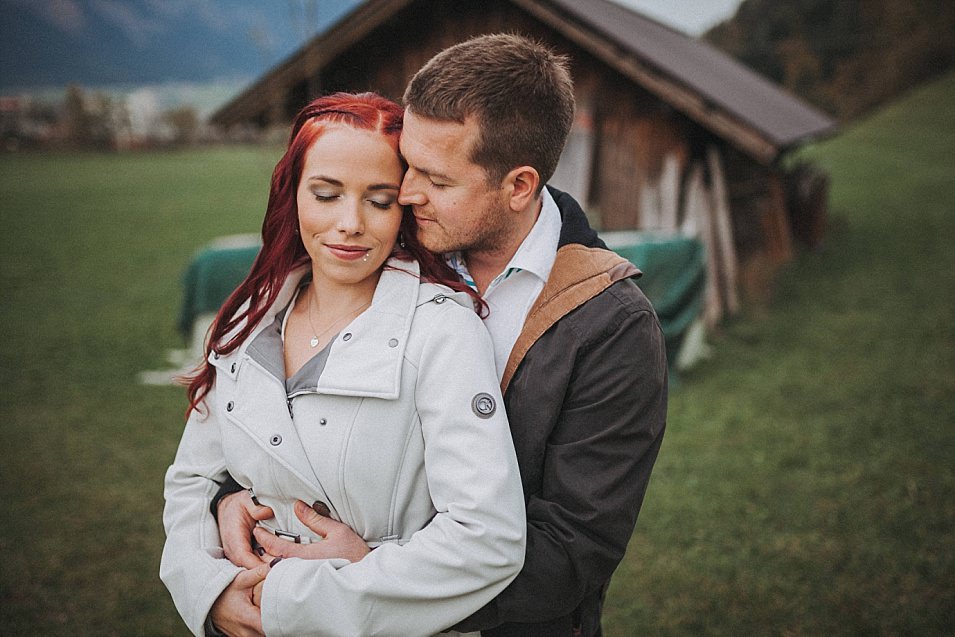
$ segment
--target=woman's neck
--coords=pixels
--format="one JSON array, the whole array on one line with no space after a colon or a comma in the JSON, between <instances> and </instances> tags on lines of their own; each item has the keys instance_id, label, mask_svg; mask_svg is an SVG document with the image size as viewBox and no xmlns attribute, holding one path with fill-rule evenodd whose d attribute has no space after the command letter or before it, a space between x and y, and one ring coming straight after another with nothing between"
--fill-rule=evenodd
<instances>
[{"instance_id":1,"label":"woman's neck","mask_svg":"<svg viewBox=\"0 0 955 637\"><path fill-rule=\"evenodd\" d=\"M313 301L322 313L340 314L342 311L369 304L373 297L380 275L369 277L358 283L343 283L331 281L324 277L321 272L312 268L312 282L307 292L315 297Z\"/></svg>"}]
</instances>

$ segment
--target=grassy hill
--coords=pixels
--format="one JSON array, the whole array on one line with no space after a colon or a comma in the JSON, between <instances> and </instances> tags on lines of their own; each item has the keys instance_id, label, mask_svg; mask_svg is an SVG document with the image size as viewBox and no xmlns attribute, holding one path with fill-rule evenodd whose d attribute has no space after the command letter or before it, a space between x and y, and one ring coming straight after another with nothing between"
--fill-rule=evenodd
<instances>
[{"instance_id":1,"label":"grassy hill","mask_svg":"<svg viewBox=\"0 0 955 637\"><path fill-rule=\"evenodd\" d=\"M668 432L631 548L611 587L605 623L608 635L766 635L950 634L955 624L955 588L952 584L955 543L955 186L951 149L955 147L955 73L900 100L829 142L805 152L832 173L831 230L823 253L802 255L782 276L773 305L765 312L728 325L718 342L718 358L701 369L671 399Z\"/></svg>"},{"instance_id":2,"label":"grassy hill","mask_svg":"<svg viewBox=\"0 0 955 637\"><path fill-rule=\"evenodd\" d=\"M803 255L782 275L772 306L726 325L716 340L718 357L687 377L672 397L669 429L637 532L609 593L604 625L608 636L787 634L948 634L955 624L952 576L955 551L955 422L955 182L949 152L955 145L955 75L948 75L808 153L833 173L832 229L824 252ZM182 428L183 395L175 388L137 386L137 371L164 367L164 351L183 345L173 328L178 309L180 275L194 250L213 236L258 229L275 149L216 149L139 155L29 155L0 157L0 326L0 443L6 451L0 466L0 496L8 511L0 535L4 577L0 578L0 635L186 635L157 575L161 542L161 482Z\"/></svg>"}]
</instances>

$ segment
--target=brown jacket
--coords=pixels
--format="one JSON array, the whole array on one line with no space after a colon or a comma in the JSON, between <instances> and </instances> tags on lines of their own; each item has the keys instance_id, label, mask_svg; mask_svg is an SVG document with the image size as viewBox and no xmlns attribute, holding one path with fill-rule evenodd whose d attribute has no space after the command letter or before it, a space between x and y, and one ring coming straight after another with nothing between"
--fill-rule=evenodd
<instances>
[{"instance_id":1,"label":"brown jacket","mask_svg":"<svg viewBox=\"0 0 955 637\"><path fill-rule=\"evenodd\" d=\"M567 194L551 189L563 217L558 254L548 281L531 310L507 364L502 382L527 505L528 539L524 567L516 579L482 610L455 627L459 630L481 630L484 637L599 635L602 597L630 539L663 436L666 421L667 377L663 334L650 303L631 279L641 274L633 265L607 249L589 226L579 205Z\"/></svg>"}]
</instances>

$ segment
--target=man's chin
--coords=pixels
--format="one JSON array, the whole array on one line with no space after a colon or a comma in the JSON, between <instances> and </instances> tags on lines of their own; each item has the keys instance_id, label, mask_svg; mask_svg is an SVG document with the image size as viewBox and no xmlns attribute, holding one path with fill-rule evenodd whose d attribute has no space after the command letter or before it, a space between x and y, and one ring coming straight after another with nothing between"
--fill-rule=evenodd
<instances>
[{"instance_id":1,"label":"man's chin","mask_svg":"<svg viewBox=\"0 0 955 637\"><path fill-rule=\"evenodd\" d=\"M434 233L423 229L419 225L417 233L417 237L422 246L431 252L441 254L454 251L454 248L449 247L448 243Z\"/></svg>"}]
</instances>

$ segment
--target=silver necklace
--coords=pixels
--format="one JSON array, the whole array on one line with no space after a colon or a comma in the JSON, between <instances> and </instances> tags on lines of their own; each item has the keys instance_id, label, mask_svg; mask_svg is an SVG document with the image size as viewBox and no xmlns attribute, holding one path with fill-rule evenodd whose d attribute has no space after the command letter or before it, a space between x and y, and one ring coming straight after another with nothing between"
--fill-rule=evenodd
<instances>
[{"instance_id":1,"label":"silver necklace","mask_svg":"<svg viewBox=\"0 0 955 637\"><path fill-rule=\"evenodd\" d=\"M330 325L320 332L317 331L312 320L312 302L314 295L309 289L307 292L309 297L307 313L309 324L312 329L313 334L309 342L311 348L315 348L319 344L321 335L323 336L334 327L344 320L354 316L368 306L372 302L369 300L359 307L333 321Z\"/></svg>"}]
</instances>

